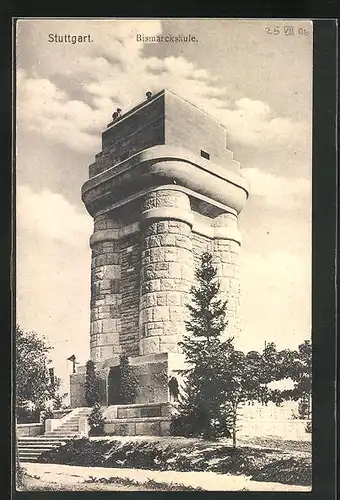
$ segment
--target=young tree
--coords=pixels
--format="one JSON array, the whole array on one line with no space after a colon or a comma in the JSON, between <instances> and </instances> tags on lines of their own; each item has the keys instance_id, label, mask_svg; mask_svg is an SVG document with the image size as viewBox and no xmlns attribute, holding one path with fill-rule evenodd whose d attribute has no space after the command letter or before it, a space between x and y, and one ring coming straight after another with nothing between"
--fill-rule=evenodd
<instances>
[{"instance_id":1,"label":"young tree","mask_svg":"<svg viewBox=\"0 0 340 500\"><path fill-rule=\"evenodd\" d=\"M24 410L28 403L38 411L44 409L46 402L53 399L57 396L60 385L60 380L56 378L52 384L47 368L49 361L48 354L52 348L48 346L43 338L39 337L36 332L26 332L17 325L15 332L15 349L16 357L15 361L16 367L15 379L16 383L16 407L17 411Z\"/></svg>"},{"instance_id":2,"label":"young tree","mask_svg":"<svg viewBox=\"0 0 340 500\"><path fill-rule=\"evenodd\" d=\"M89 360L86 364L85 392L85 399L88 406L94 406L95 404L100 402L100 382L95 369L95 365L93 361Z\"/></svg>"},{"instance_id":3,"label":"young tree","mask_svg":"<svg viewBox=\"0 0 340 500\"><path fill-rule=\"evenodd\" d=\"M224 370L225 362L232 350L231 339L224 340L220 339L227 326L226 317L227 302L220 299L220 284L216 277L216 270L212 264L212 257L210 253L204 253L201 258L201 267L195 272L198 284L191 289L192 303L187 306L190 312L190 320L186 322L186 329L188 333L179 344L185 356L188 368L181 371L185 378L185 394L180 397L178 408L178 415L172 420L172 432L177 435L182 433L192 436L200 436L206 439L215 439L221 435L228 435L229 416L230 412L225 403L225 393Z\"/></svg>"},{"instance_id":4,"label":"young tree","mask_svg":"<svg viewBox=\"0 0 340 500\"><path fill-rule=\"evenodd\" d=\"M128 357L125 353L120 356L120 382L118 392L118 398L119 402L127 404L134 403L138 392L138 379L135 373L134 368L130 366Z\"/></svg>"}]
</instances>

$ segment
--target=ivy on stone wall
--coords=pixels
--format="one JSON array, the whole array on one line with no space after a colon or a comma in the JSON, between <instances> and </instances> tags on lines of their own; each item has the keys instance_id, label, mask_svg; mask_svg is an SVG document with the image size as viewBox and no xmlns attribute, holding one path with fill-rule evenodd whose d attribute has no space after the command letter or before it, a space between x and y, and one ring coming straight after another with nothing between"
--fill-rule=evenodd
<instances>
[{"instance_id":1,"label":"ivy on stone wall","mask_svg":"<svg viewBox=\"0 0 340 500\"><path fill-rule=\"evenodd\" d=\"M98 376L95 370L95 365L93 361L89 360L86 364L85 392L85 399L88 406L93 406L100 401L100 381Z\"/></svg>"},{"instance_id":2,"label":"ivy on stone wall","mask_svg":"<svg viewBox=\"0 0 340 500\"><path fill-rule=\"evenodd\" d=\"M130 404L135 403L136 398L138 393L139 382L135 372L134 367L130 366L128 357L125 353L120 356L120 381L118 393L118 399L120 403L126 404Z\"/></svg>"}]
</instances>

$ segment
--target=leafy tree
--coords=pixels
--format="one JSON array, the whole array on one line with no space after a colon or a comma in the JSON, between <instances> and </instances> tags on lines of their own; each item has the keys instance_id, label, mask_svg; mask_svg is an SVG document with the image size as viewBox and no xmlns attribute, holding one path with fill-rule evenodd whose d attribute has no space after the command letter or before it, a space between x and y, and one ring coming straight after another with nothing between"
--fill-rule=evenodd
<instances>
[{"instance_id":1,"label":"leafy tree","mask_svg":"<svg viewBox=\"0 0 340 500\"><path fill-rule=\"evenodd\" d=\"M301 418L309 419L311 415L311 402L312 380L312 345L310 340L306 340L301 344L299 345L297 351L280 351L281 363L284 368L286 377L291 379L294 383L293 389L284 391L282 395L285 399L292 399L299 402L299 414Z\"/></svg>"},{"instance_id":2,"label":"leafy tree","mask_svg":"<svg viewBox=\"0 0 340 500\"><path fill-rule=\"evenodd\" d=\"M104 431L104 422L105 422L101 408L100 404L99 402L95 402L90 414L89 414L88 418L88 422L90 427L90 432L88 433L92 436L96 436L103 435Z\"/></svg>"},{"instance_id":3,"label":"leafy tree","mask_svg":"<svg viewBox=\"0 0 340 500\"><path fill-rule=\"evenodd\" d=\"M85 399L88 406L95 406L95 404L100 402L100 382L95 368L95 364L92 360L88 360L86 364L85 392Z\"/></svg>"},{"instance_id":4,"label":"leafy tree","mask_svg":"<svg viewBox=\"0 0 340 500\"><path fill-rule=\"evenodd\" d=\"M233 349L231 338L224 341L220 339L227 326L226 317L227 302L220 299L220 284L216 277L216 270L212 264L212 257L210 253L204 253L201 258L201 267L195 272L198 284L191 289L192 303L187 306L190 312L190 321L186 321L186 329L188 333L179 344L186 358L187 368L181 371L185 378L184 394L180 397L178 407L178 415L173 418L171 426L172 434L184 434L190 436L200 436L206 439L215 439L220 436L229 434L228 428L230 412L225 402L225 387L224 372L225 362Z\"/></svg>"},{"instance_id":5,"label":"leafy tree","mask_svg":"<svg viewBox=\"0 0 340 500\"><path fill-rule=\"evenodd\" d=\"M118 402L125 404L134 403L138 392L138 385L139 385L137 376L136 376L134 368L130 366L128 357L125 353L120 356L120 381L118 393Z\"/></svg>"},{"instance_id":6,"label":"leafy tree","mask_svg":"<svg viewBox=\"0 0 340 500\"><path fill-rule=\"evenodd\" d=\"M53 400L53 409L56 410L60 410L63 406L63 402L66 397L68 394L69 393L64 393L62 394L57 394Z\"/></svg>"},{"instance_id":7,"label":"leafy tree","mask_svg":"<svg viewBox=\"0 0 340 500\"><path fill-rule=\"evenodd\" d=\"M26 332L17 325L15 331L16 375L15 373L16 389L16 408L18 413L29 413L26 409L28 404L37 411L44 409L47 402L57 397L61 379L55 378L53 383L51 383L47 367L50 361L48 354L52 348L46 344L45 338L40 338L36 332Z\"/></svg>"},{"instance_id":8,"label":"leafy tree","mask_svg":"<svg viewBox=\"0 0 340 500\"><path fill-rule=\"evenodd\" d=\"M225 397L230 409L232 423L231 430L233 442L233 447L236 448L237 442L237 432L239 428L238 424L240 417L239 410L241 405L250 400L257 400L265 404L269 401L279 401L280 398L276 390L272 390L268 388L268 384L272 379L274 368L274 359L271 360L273 370L266 365L266 359L263 353L251 351L246 354L233 348L230 354L225 360L223 376L224 376L224 391Z\"/></svg>"}]
</instances>

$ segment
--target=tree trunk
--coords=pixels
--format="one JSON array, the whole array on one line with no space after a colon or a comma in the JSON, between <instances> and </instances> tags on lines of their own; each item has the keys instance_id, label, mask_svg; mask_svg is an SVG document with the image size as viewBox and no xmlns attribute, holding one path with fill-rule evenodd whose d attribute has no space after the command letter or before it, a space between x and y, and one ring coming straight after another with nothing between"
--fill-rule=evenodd
<instances>
[{"instance_id":1,"label":"tree trunk","mask_svg":"<svg viewBox=\"0 0 340 500\"><path fill-rule=\"evenodd\" d=\"M23 469L22 469L19 457L18 443L17 428L17 417L15 414L15 461L16 459L15 468L15 477L16 479L15 484L17 490L23 486Z\"/></svg>"},{"instance_id":2,"label":"tree trunk","mask_svg":"<svg viewBox=\"0 0 340 500\"><path fill-rule=\"evenodd\" d=\"M237 442L236 441L236 435L237 431L236 427L237 419L237 405L233 406L233 410L232 429L232 433L233 445L233 449L236 449Z\"/></svg>"}]
</instances>

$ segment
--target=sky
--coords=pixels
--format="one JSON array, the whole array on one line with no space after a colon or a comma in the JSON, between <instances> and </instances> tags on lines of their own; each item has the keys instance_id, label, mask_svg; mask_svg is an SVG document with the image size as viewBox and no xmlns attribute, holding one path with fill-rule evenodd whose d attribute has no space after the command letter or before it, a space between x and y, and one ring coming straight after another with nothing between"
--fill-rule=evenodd
<instances>
[{"instance_id":1,"label":"sky","mask_svg":"<svg viewBox=\"0 0 340 500\"><path fill-rule=\"evenodd\" d=\"M44 336L53 347L52 358L56 374L66 379L70 366L65 359L74 353L81 365L89 358L90 249L88 243L94 225L81 200L81 186L88 178L88 166L101 149L101 135L117 106L125 111L144 100L146 91L157 92L165 87L196 105L220 121L227 129L227 147L241 164L243 176L249 180L251 195L239 217L243 239L241 257L241 301L242 333L236 342L237 348L263 350L265 340L275 342L279 348L295 348L311 335L311 157L312 83L312 25L310 21L191 19L153 20L100 20L27 19L18 21L16 52L16 179L17 200L16 213L17 247L17 323L26 330L33 330ZM144 43L137 41L137 35L193 35L197 41L185 43ZM90 35L91 42L61 43L48 41L56 35ZM287 26L294 28L294 35L287 35Z\"/></svg>"}]
</instances>

